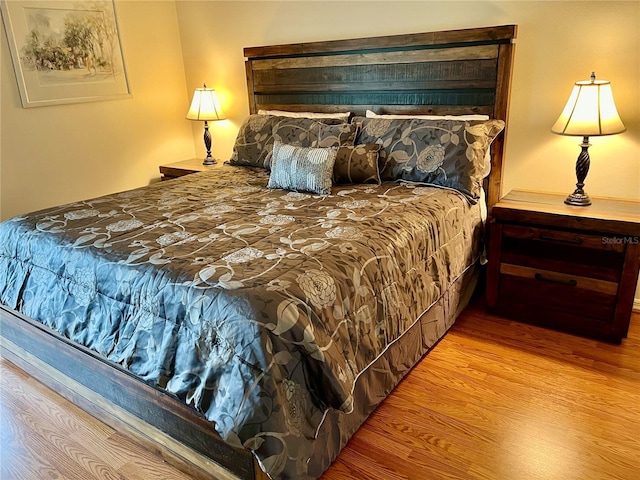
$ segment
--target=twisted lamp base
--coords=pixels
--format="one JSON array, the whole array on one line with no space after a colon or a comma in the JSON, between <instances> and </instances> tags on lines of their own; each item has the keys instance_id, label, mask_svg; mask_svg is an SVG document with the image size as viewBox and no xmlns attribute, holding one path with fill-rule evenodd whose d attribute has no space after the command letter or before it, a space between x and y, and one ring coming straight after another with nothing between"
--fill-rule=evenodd
<instances>
[{"instance_id":1,"label":"twisted lamp base","mask_svg":"<svg viewBox=\"0 0 640 480\"><path fill-rule=\"evenodd\" d=\"M578 157L576 164L576 178L577 176L576 190L565 199L564 203L569 205L580 206L588 206L592 203L589 197L584 190L584 181L586 178L590 165L590 158L588 152L588 148L590 145L588 142L588 138L586 135L580 145L582 149Z\"/></svg>"},{"instance_id":2,"label":"twisted lamp base","mask_svg":"<svg viewBox=\"0 0 640 480\"><path fill-rule=\"evenodd\" d=\"M205 119L204 124L204 141L207 153L206 157L203 161L203 165L213 165L218 162L212 157L211 151L212 139L208 127L208 123Z\"/></svg>"}]
</instances>

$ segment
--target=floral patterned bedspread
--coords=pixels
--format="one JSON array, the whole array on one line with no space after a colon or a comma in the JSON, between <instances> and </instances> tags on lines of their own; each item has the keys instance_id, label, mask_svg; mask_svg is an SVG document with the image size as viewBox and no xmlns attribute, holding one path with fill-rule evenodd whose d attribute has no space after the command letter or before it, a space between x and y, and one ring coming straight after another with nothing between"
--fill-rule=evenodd
<instances>
[{"instance_id":1,"label":"floral patterned bedspread","mask_svg":"<svg viewBox=\"0 0 640 480\"><path fill-rule=\"evenodd\" d=\"M216 170L14 218L0 224L0 302L48 326L120 364L150 384L166 389L203 413L227 442L253 449L263 468L274 478L305 478L310 445L328 407L350 412L354 383L360 374L432 304L479 255L482 232L478 206L471 206L455 191L403 183L334 187L330 197L267 189L268 173L261 169L227 166Z\"/></svg>"}]
</instances>

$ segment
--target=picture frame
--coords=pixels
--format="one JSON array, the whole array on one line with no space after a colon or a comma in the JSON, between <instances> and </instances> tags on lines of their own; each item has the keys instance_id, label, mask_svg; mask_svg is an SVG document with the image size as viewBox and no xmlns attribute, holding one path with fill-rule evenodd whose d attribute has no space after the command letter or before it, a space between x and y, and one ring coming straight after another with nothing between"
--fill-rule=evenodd
<instances>
[{"instance_id":1,"label":"picture frame","mask_svg":"<svg viewBox=\"0 0 640 480\"><path fill-rule=\"evenodd\" d=\"M6 32L23 108L107 100L129 97L130 91L115 10L114 0L54 0L36 1L0 0L0 9Z\"/></svg>"}]
</instances>

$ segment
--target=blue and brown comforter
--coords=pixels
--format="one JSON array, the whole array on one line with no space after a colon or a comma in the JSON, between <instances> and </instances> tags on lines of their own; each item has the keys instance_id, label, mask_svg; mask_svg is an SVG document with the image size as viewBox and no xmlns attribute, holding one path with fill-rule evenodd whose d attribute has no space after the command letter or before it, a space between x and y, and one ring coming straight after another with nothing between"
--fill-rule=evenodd
<instances>
[{"instance_id":1,"label":"blue and brown comforter","mask_svg":"<svg viewBox=\"0 0 640 480\"><path fill-rule=\"evenodd\" d=\"M330 196L267 189L268 173L261 169L226 166L220 169L13 218L0 225L0 302L44 324L129 370L146 382L172 393L207 416L225 441L253 449L263 468L275 478L305 478L311 443L327 409L352 410L354 384L360 374L432 304L479 257L482 233L478 210L455 191L403 183L334 187Z\"/></svg>"}]
</instances>

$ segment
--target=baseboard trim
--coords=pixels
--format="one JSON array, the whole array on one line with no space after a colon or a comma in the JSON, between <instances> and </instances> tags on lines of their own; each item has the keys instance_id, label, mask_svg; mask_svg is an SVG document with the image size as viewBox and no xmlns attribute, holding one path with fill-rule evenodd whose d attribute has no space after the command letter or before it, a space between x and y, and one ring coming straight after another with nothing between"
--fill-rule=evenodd
<instances>
[{"instance_id":1,"label":"baseboard trim","mask_svg":"<svg viewBox=\"0 0 640 480\"><path fill-rule=\"evenodd\" d=\"M640 313L640 298L635 298L633 303L633 307L632 308L634 312L639 313Z\"/></svg>"}]
</instances>

